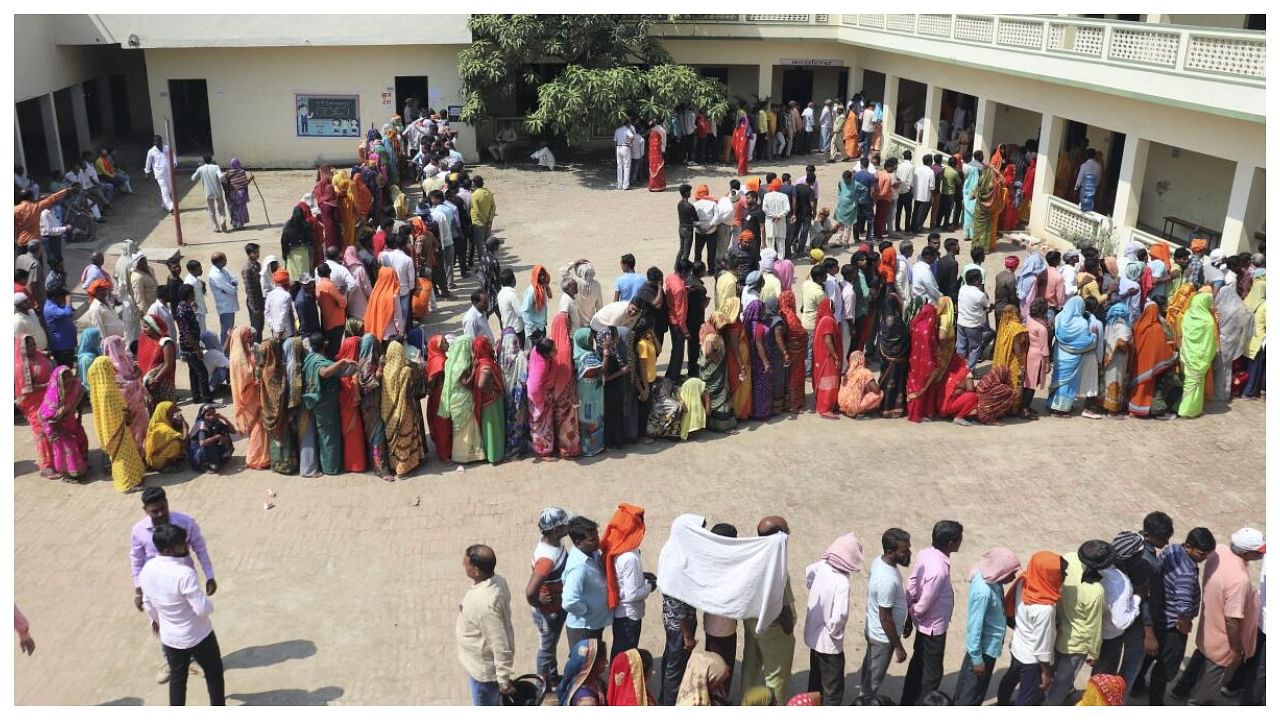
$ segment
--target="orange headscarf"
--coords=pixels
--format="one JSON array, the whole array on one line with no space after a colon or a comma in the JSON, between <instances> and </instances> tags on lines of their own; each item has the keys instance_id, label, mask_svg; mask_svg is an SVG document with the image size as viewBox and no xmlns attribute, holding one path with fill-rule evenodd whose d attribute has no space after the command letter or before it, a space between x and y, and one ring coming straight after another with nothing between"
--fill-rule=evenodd
<instances>
[{"instance_id":1,"label":"orange headscarf","mask_svg":"<svg viewBox=\"0 0 1280 720\"><path fill-rule=\"evenodd\" d=\"M606 577L608 607L612 609L619 605L619 594L615 563L618 556L637 549L641 544L645 535L644 508L626 503L620 503L601 536L600 545Z\"/></svg>"},{"instance_id":2,"label":"orange headscarf","mask_svg":"<svg viewBox=\"0 0 1280 720\"><path fill-rule=\"evenodd\" d=\"M776 191L780 191L782 184L781 180L779 178L775 178L772 182L769 183L768 188L770 192Z\"/></svg>"},{"instance_id":3,"label":"orange headscarf","mask_svg":"<svg viewBox=\"0 0 1280 720\"><path fill-rule=\"evenodd\" d=\"M695 191L694 198L696 200L708 199L711 197L708 185L702 184L697 187Z\"/></svg>"},{"instance_id":4,"label":"orange headscarf","mask_svg":"<svg viewBox=\"0 0 1280 720\"><path fill-rule=\"evenodd\" d=\"M376 282L370 295L363 320L365 332L371 334L379 341L383 340L388 326L392 324L398 307L399 281L394 268L383 265L379 270Z\"/></svg>"},{"instance_id":5,"label":"orange headscarf","mask_svg":"<svg viewBox=\"0 0 1280 720\"><path fill-rule=\"evenodd\" d=\"M896 250L892 247L888 247L882 253L877 271L887 286L891 286L895 283L897 271L896 258Z\"/></svg>"},{"instance_id":6,"label":"orange headscarf","mask_svg":"<svg viewBox=\"0 0 1280 720\"><path fill-rule=\"evenodd\" d=\"M1032 556L1023 575L1011 586L1005 597L1006 616L1013 617L1016 610L1016 595L1018 587L1022 586L1022 600L1025 605L1054 605L1060 597L1064 576L1062 569L1062 559L1060 555L1047 551L1039 551Z\"/></svg>"},{"instance_id":7,"label":"orange headscarf","mask_svg":"<svg viewBox=\"0 0 1280 720\"><path fill-rule=\"evenodd\" d=\"M754 177L746 181L746 190L759 193L760 185L761 181L759 177Z\"/></svg>"},{"instance_id":8,"label":"orange headscarf","mask_svg":"<svg viewBox=\"0 0 1280 720\"><path fill-rule=\"evenodd\" d=\"M552 295L549 285L545 286L540 283L540 275L545 272L550 279L550 274L543 265L535 265L531 271L531 284L534 294L534 299L535 309L542 310L547 306L547 301Z\"/></svg>"},{"instance_id":9,"label":"orange headscarf","mask_svg":"<svg viewBox=\"0 0 1280 720\"><path fill-rule=\"evenodd\" d=\"M750 230L742 230L739 235L739 240L744 240L749 242L755 240L755 233Z\"/></svg>"},{"instance_id":10,"label":"orange headscarf","mask_svg":"<svg viewBox=\"0 0 1280 720\"><path fill-rule=\"evenodd\" d=\"M1165 265L1166 271L1172 270L1171 254L1168 245L1164 243L1153 243L1149 249L1149 254L1151 258L1159 260Z\"/></svg>"},{"instance_id":11,"label":"orange headscarf","mask_svg":"<svg viewBox=\"0 0 1280 720\"><path fill-rule=\"evenodd\" d=\"M1190 246L1190 250L1194 253L1202 253L1208 249L1208 240L1201 238L1191 239Z\"/></svg>"}]
</instances>

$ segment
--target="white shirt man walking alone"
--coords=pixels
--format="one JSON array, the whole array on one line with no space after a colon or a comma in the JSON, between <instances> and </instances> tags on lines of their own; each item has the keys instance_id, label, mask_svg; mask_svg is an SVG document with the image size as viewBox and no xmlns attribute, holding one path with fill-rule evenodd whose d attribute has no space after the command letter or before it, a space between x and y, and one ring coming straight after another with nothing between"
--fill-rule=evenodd
<instances>
[{"instance_id":1,"label":"white shirt man walking alone","mask_svg":"<svg viewBox=\"0 0 1280 720\"><path fill-rule=\"evenodd\" d=\"M468 675L473 706L497 706L501 704L501 696L513 694L514 633L511 618L509 589L504 578L495 574L496 556L489 546L472 544L464 553L463 565L465 573L474 583L464 596L456 626L456 640L458 657Z\"/></svg>"},{"instance_id":2,"label":"white shirt man walking alone","mask_svg":"<svg viewBox=\"0 0 1280 720\"><path fill-rule=\"evenodd\" d=\"M162 204L166 212L172 212L174 207L170 182L169 148L163 144L162 136L156 135L153 139L153 146L147 153L144 169L144 175L154 176L160 191Z\"/></svg>"},{"instance_id":3,"label":"white shirt man walking alone","mask_svg":"<svg viewBox=\"0 0 1280 720\"><path fill-rule=\"evenodd\" d=\"M614 135L615 149L617 168L617 176L616 189L625 190L629 189L632 159L631 152L631 144L635 134L631 126L631 120L616 129Z\"/></svg>"}]
</instances>

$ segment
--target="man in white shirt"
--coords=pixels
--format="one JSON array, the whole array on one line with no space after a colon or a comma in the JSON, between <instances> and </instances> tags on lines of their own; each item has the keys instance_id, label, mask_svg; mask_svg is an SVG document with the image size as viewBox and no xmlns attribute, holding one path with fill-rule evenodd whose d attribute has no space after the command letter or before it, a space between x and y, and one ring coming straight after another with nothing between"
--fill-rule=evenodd
<instances>
[{"instance_id":1,"label":"man in white shirt","mask_svg":"<svg viewBox=\"0 0 1280 720\"><path fill-rule=\"evenodd\" d=\"M903 633L910 631L905 587L899 567L909 567L911 556L910 534L898 528L891 528L882 535L883 554L872 561L869 573L865 636L867 647L860 673L860 693L877 695L891 660L901 663L906 662L907 654L902 642Z\"/></svg>"},{"instance_id":2,"label":"man in white shirt","mask_svg":"<svg viewBox=\"0 0 1280 720\"><path fill-rule=\"evenodd\" d=\"M915 167L911 160L913 156L911 150L905 150L894 173L895 195L893 210L893 229L894 233L907 231L910 227L912 216L912 206L915 171ZM901 219L904 214L906 219Z\"/></svg>"},{"instance_id":3,"label":"man in white shirt","mask_svg":"<svg viewBox=\"0 0 1280 720\"><path fill-rule=\"evenodd\" d=\"M204 155L202 164L196 169L191 178L193 182L199 181L202 185L206 198L206 203L209 216L214 232L227 232L226 223L226 210L221 183L223 172L210 155Z\"/></svg>"},{"instance_id":4,"label":"man in white shirt","mask_svg":"<svg viewBox=\"0 0 1280 720\"><path fill-rule=\"evenodd\" d=\"M162 136L156 135L153 140L153 146L147 153L144 169L144 176L154 176L160 191L162 204L166 212L172 212L174 208L170 183L169 148L163 144Z\"/></svg>"},{"instance_id":5,"label":"man in white shirt","mask_svg":"<svg viewBox=\"0 0 1280 720\"><path fill-rule=\"evenodd\" d=\"M41 211L40 218L40 230L46 253L50 260L62 260L62 246L67 227L60 222L56 213L51 206Z\"/></svg>"},{"instance_id":6,"label":"man in white shirt","mask_svg":"<svg viewBox=\"0 0 1280 720\"><path fill-rule=\"evenodd\" d=\"M1063 261L1058 270L1062 278L1065 297L1068 299L1078 294L1078 288L1076 280L1077 268L1077 264L1079 261L1079 253L1074 250L1070 250L1063 253ZM1163 269L1163 263L1160 264Z\"/></svg>"},{"instance_id":7,"label":"man in white shirt","mask_svg":"<svg viewBox=\"0 0 1280 720\"><path fill-rule=\"evenodd\" d=\"M94 187L84 170L83 165L73 162L64 174L63 179L67 184L81 189L90 197L90 209L96 221L102 222L102 211L105 207L105 199Z\"/></svg>"},{"instance_id":8,"label":"man in white shirt","mask_svg":"<svg viewBox=\"0 0 1280 720\"><path fill-rule=\"evenodd\" d=\"M781 192L781 182L775 185L770 185L769 190L764 196L762 203L762 209L766 217L764 225L766 243L777 253L778 257L786 257L787 219L791 211L791 202L787 194Z\"/></svg>"},{"instance_id":9,"label":"man in white shirt","mask_svg":"<svg viewBox=\"0 0 1280 720\"><path fill-rule=\"evenodd\" d=\"M330 279L341 294L346 295L357 284L352 274L340 261L341 255L339 249L335 246L328 246L325 251L326 258L325 263L330 269Z\"/></svg>"},{"instance_id":10,"label":"man in white shirt","mask_svg":"<svg viewBox=\"0 0 1280 720\"><path fill-rule=\"evenodd\" d=\"M503 268L500 273L501 288L497 296L497 303L500 326L504 329L511 328L518 338L522 349L525 343L525 331L523 317L520 311L521 303L520 298L515 289L516 281L512 268Z\"/></svg>"},{"instance_id":11,"label":"man in white shirt","mask_svg":"<svg viewBox=\"0 0 1280 720\"><path fill-rule=\"evenodd\" d=\"M416 269L412 259L401 248L401 238L398 234L389 236L386 241L386 249L378 258L380 265L389 266L395 270L399 284L399 293L398 298L401 309L401 317L408 319L411 315L411 295L416 286Z\"/></svg>"},{"instance_id":12,"label":"man in white shirt","mask_svg":"<svg viewBox=\"0 0 1280 720\"><path fill-rule=\"evenodd\" d=\"M982 285L982 274L978 268L971 268L966 271L963 284L959 290L957 298L956 337L956 353L965 357L971 372L981 359L983 347L991 333L987 318L988 313L992 307Z\"/></svg>"},{"instance_id":13,"label":"man in white shirt","mask_svg":"<svg viewBox=\"0 0 1280 720\"><path fill-rule=\"evenodd\" d=\"M1094 201L1097 196L1102 181L1100 164L1096 159L1096 152L1093 148L1089 148L1084 151L1086 159L1081 165L1074 185L1074 189L1078 196L1081 209L1087 212L1092 210Z\"/></svg>"},{"instance_id":14,"label":"man in white shirt","mask_svg":"<svg viewBox=\"0 0 1280 720\"><path fill-rule=\"evenodd\" d=\"M239 309L238 296L238 282L235 274L226 269L227 260L225 254L221 252L215 252L211 258L213 269L210 274L209 283L220 325L220 342L224 347L234 326L235 316Z\"/></svg>"},{"instance_id":15,"label":"man in white shirt","mask_svg":"<svg viewBox=\"0 0 1280 720\"><path fill-rule=\"evenodd\" d=\"M613 606L613 645L609 648L612 655L639 647L643 619L645 614L645 601L656 588L656 578L653 574L644 572L639 547L644 537L644 509L624 502L618 508L603 534L602 543L610 541L624 543L613 548L602 545L607 559L612 556L617 593L616 597L607 597L609 604Z\"/></svg>"},{"instance_id":16,"label":"man in white shirt","mask_svg":"<svg viewBox=\"0 0 1280 720\"><path fill-rule=\"evenodd\" d=\"M932 270L932 263L938 259L938 250L930 245L922 249L919 260L912 266L911 289L912 298L923 297L925 302L933 303L938 300L941 294Z\"/></svg>"},{"instance_id":17,"label":"man in white shirt","mask_svg":"<svg viewBox=\"0 0 1280 720\"><path fill-rule=\"evenodd\" d=\"M932 168L932 155L924 155L921 165L914 170L915 176L913 186L914 196L913 200L914 210L911 227L907 230L915 234L921 231L931 208L932 195L936 187L937 178Z\"/></svg>"},{"instance_id":18,"label":"man in white shirt","mask_svg":"<svg viewBox=\"0 0 1280 720\"><path fill-rule=\"evenodd\" d=\"M447 291L456 287L453 278L453 273L455 253L452 224L452 216L448 208L453 206L445 202L443 193L438 190L432 190L428 197L431 204L430 216L435 225L442 250L442 263L445 280L443 289Z\"/></svg>"},{"instance_id":19,"label":"man in white shirt","mask_svg":"<svg viewBox=\"0 0 1280 720\"><path fill-rule=\"evenodd\" d=\"M485 310L488 304L488 295L482 288L472 292L470 296L471 305L463 316L462 323L462 334L471 338L486 337L496 346L496 342L488 321L488 317Z\"/></svg>"},{"instance_id":20,"label":"man in white shirt","mask_svg":"<svg viewBox=\"0 0 1280 720\"><path fill-rule=\"evenodd\" d=\"M820 139L820 148L824 150L829 147L830 143L833 126L833 111L831 99L826 99L822 110L819 117Z\"/></svg>"},{"instance_id":21,"label":"man in white shirt","mask_svg":"<svg viewBox=\"0 0 1280 720\"><path fill-rule=\"evenodd\" d=\"M632 158L631 151L631 142L635 135L630 123L634 121L629 121L621 125L614 131L615 156L617 167L616 186L617 190L629 190Z\"/></svg>"},{"instance_id":22,"label":"man in white shirt","mask_svg":"<svg viewBox=\"0 0 1280 720\"><path fill-rule=\"evenodd\" d=\"M851 532L837 539L826 551L821 560L806 567L806 585L809 591L808 608L804 631L805 642L810 649L810 687L818 685L824 706L843 706L845 675L844 636L849 613L850 574L860 572L862 564L862 544Z\"/></svg>"},{"instance_id":23,"label":"man in white shirt","mask_svg":"<svg viewBox=\"0 0 1280 720\"><path fill-rule=\"evenodd\" d=\"M264 301L264 311L267 328L272 337L281 340L292 337L295 333L294 306L290 289L290 278L288 272L283 269L278 269L272 276L275 286L267 295Z\"/></svg>"},{"instance_id":24,"label":"man in white shirt","mask_svg":"<svg viewBox=\"0 0 1280 720\"><path fill-rule=\"evenodd\" d=\"M153 528L152 539L158 554L146 563L139 574L138 582L143 598L143 608L152 621L152 631L158 635L170 667L169 700L171 706L185 706L189 665L194 658L204 672L211 707L225 705L224 671L220 650L210 617L214 609L212 602L205 593L188 558L190 551L186 530L176 525L163 524Z\"/></svg>"},{"instance_id":25,"label":"man in white shirt","mask_svg":"<svg viewBox=\"0 0 1280 720\"><path fill-rule=\"evenodd\" d=\"M508 125L500 129L495 136L495 143L489 146L488 150L493 158L501 164L505 164L507 160L507 148L519 138L513 126Z\"/></svg>"},{"instance_id":26,"label":"man in white shirt","mask_svg":"<svg viewBox=\"0 0 1280 720\"><path fill-rule=\"evenodd\" d=\"M187 262L188 275L184 278L184 283L193 287L199 330L202 335L206 330L206 315L207 311L205 301L205 283L200 277L202 273L202 267L199 261L193 259Z\"/></svg>"},{"instance_id":27,"label":"man in white shirt","mask_svg":"<svg viewBox=\"0 0 1280 720\"><path fill-rule=\"evenodd\" d=\"M695 240L694 261L701 261L703 257L704 246L707 254L706 266L715 268L718 249L718 231L720 210L717 200L712 199L708 186L699 184L695 192L694 208L698 216L698 221L695 226ZM730 223L732 215L732 208L730 207Z\"/></svg>"},{"instance_id":28,"label":"man in white shirt","mask_svg":"<svg viewBox=\"0 0 1280 720\"><path fill-rule=\"evenodd\" d=\"M912 258L914 254L914 246L912 241L908 239L900 242L896 260L895 287L899 296L902 300L904 307L912 300Z\"/></svg>"},{"instance_id":29,"label":"man in white shirt","mask_svg":"<svg viewBox=\"0 0 1280 720\"><path fill-rule=\"evenodd\" d=\"M804 130L804 153L812 153L815 149L815 139L813 136L815 124L814 111L814 102L809 102L801 114Z\"/></svg>"}]
</instances>

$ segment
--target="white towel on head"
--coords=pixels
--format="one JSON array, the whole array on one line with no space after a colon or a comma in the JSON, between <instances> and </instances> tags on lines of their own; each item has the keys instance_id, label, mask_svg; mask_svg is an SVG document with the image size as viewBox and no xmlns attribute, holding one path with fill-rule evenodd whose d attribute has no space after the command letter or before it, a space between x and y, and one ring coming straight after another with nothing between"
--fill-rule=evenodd
<instances>
[{"instance_id":1,"label":"white towel on head","mask_svg":"<svg viewBox=\"0 0 1280 720\"><path fill-rule=\"evenodd\" d=\"M683 514L673 522L669 539L661 551L658 572L658 585L663 594L676 598L704 612L723 617L742 620L756 618L756 632L763 632L781 614L787 575L787 534L781 532L765 537L732 538L716 535L703 528L704 518L695 514Z\"/></svg>"}]
</instances>

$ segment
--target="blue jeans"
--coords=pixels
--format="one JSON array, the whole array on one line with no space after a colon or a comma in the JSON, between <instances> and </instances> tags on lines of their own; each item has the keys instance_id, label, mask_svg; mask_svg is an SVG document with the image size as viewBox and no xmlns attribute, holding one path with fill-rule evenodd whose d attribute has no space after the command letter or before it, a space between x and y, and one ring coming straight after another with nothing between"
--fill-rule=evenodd
<instances>
[{"instance_id":1,"label":"blue jeans","mask_svg":"<svg viewBox=\"0 0 1280 720\"><path fill-rule=\"evenodd\" d=\"M991 333L989 326L981 326L972 328L957 326L957 339L956 352L965 358L971 371L980 361L985 341Z\"/></svg>"},{"instance_id":2,"label":"blue jeans","mask_svg":"<svg viewBox=\"0 0 1280 720\"><path fill-rule=\"evenodd\" d=\"M484 682L480 682L470 677L468 677L473 706L501 706L501 695L499 691L499 686L496 681Z\"/></svg>"},{"instance_id":3,"label":"blue jeans","mask_svg":"<svg viewBox=\"0 0 1280 720\"><path fill-rule=\"evenodd\" d=\"M545 614L536 608L532 608L532 615L534 624L539 634L540 642L536 657L536 672L545 679L555 678L559 676L556 653L560 637L565 623L566 615L563 611L553 614Z\"/></svg>"},{"instance_id":4,"label":"blue jeans","mask_svg":"<svg viewBox=\"0 0 1280 720\"><path fill-rule=\"evenodd\" d=\"M231 332L234 326L235 316L235 312L229 313L219 313L220 332L219 341L225 347Z\"/></svg>"},{"instance_id":5,"label":"blue jeans","mask_svg":"<svg viewBox=\"0 0 1280 720\"><path fill-rule=\"evenodd\" d=\"M970 655L966 652L964 656L955 687L953 702L955 706L978 706L982 705L987 693L993 672L996 659L985 654L983 658L986 671L981 677L972 670L974 666Z\"/></svg>"}]
</instances>

